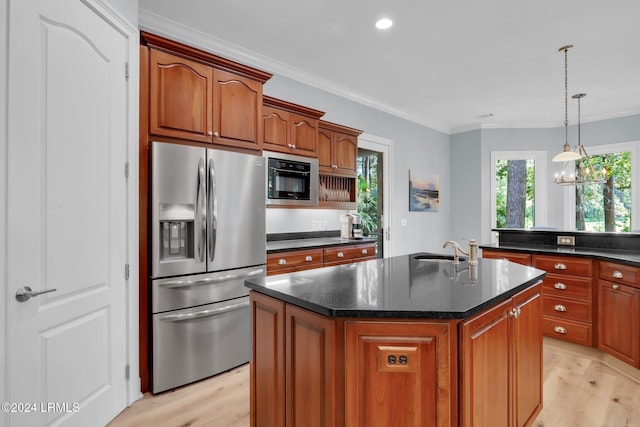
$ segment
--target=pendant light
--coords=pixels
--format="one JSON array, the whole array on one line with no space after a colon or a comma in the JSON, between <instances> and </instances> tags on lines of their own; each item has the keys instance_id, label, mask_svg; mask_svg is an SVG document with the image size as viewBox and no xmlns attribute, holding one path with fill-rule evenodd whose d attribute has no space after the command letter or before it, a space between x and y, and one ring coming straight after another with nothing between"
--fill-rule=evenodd
<instances>
[{"instance_id":1,"label":"pendant light","mask_svg":"<svg viewBox=\"0 0 640 427\"><path fill-rule=\"evenodd\" d=\"M564 162L581 159L581 157L579 153L572 151L568 141L568 78L567 53L569 49L573 48L573 45L567 45L560 48L559 51L564 53L564 59L565 93L565 116L564 120L565 134L565 141L562 152L553 157L553 162Z\"/></svg>"},{"instance_id":2,"label":"pendant light","mask_svg":"<svg viewBox=\"0 0 640 427\"><path fill-rule=\"evenodd\" d=\"M596 169L591 158L587 153L584 147L581 143L581 127L580 118L581 114L580 101L587 94L581 93L573 95L572 98L577 100L578 104L577 144L574 150L571 150L568 140L568 117L567 60L567 51L574 46L568 45L560 48L559 51L564 51L565 61L565 142L562 152L556 155L553 159L554 162L564 162L564 166L562 172L555 175L554 183L558 185L569 185L600 184L605 182L606 170L603 168ZM577 168L571 165L575 172L566 176L565 171L570 161L576 161Z\"/></svg>"}]
</instances>

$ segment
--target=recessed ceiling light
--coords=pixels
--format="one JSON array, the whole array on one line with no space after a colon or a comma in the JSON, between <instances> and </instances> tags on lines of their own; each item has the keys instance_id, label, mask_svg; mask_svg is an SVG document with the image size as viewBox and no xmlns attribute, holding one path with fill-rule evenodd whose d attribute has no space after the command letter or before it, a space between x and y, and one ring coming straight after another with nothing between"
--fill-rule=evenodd
<instances>
[{"instance_id":1,"label":"recessed ceiling light","mask_svg":"<svg viewBox=\"0 0 640 427\"><path fill-rule=\"evenodd\" d=\"M389 28L393 25L393 21L390 19L386 18L382 18L377 21L375 25L376 25L376 28L384 30Z\"/></svg>"}]
</instances>

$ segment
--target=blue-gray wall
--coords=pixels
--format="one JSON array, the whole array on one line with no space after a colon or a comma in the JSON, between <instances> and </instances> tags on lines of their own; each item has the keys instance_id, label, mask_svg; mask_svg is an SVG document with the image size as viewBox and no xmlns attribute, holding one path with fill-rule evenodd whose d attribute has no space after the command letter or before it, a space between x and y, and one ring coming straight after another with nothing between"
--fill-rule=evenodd
<instances>
[{"instance_id":1,"label":"blue-gray wall","mask_svg":"<svg viewBox=\"0 0 640 427\"><path fill-rule=\"evenodd\" d=\"M552 163L551 158L562 149L564 141L564 127L534 129L484 129L451 135L451 176L452 206L450 235L456 239L462 236L473 236L486 243L491 240L491 168L491 151L547 151L548 177L547 183L548 199L547 204L548 215L546 224L537 224L563 229L566 215L564 208L564 188L553 184L553 174L562 167L557 163ZM640 141L640 114L581 124L581 142L585 147L636 141ZM569 126L569 140L572 146L576 144L576 126Z\"/></svg>"}]
</instances>

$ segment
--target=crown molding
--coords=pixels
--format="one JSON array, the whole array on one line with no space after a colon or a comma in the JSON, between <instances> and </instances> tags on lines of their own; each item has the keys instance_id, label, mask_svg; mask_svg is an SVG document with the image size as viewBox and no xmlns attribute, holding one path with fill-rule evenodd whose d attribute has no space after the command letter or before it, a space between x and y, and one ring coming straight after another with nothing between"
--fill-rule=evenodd
<instances>
[{"instance_id":1,"label":"crown molding","mask_svg":"<svg viewBox=\"0 0 640 427\"><path fill-rule=\"evenodd\" d=\"M219 38L183 25L179 23L141 8L139 12L139 29L146 31L207 51L250 66L266 70L271 73L280 75L366 106L427 127L446 134L450 133L451 129L414 116L406 112L318 76L301 70Z\"/></svg>"}]
</instances>

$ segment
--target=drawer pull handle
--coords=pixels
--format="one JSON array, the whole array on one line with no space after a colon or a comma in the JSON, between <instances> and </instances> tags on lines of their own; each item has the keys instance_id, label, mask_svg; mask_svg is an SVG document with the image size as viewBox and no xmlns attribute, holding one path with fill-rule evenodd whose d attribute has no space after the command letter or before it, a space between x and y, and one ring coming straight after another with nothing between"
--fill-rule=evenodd
<instances>
[{"instance_id":1,"label":"drawer pull handle","mask_svg":"<svg viewBox=\"0 0 640 427\"><path fill-rule=\"evenodd\" d=\"M362 249L362 254L367 255L365 254L369 254L368 253L367 249Z\"/></svg>"},{"instance_id":2,"label":"drawer pull handle","mask_svg":"<svg viewBox=\"0 0 640 427\"><path fill-rule=\"evenodd\" d=\"M554 288L560 290L566 290L567 286L563 283L559 282L554 284Z\"/></svg>"},{"instance_id":3,"label":"drawer pull handle","mask_svg":"<svg viewBox=\"0 0 640 427\"><path fill-rule=\"evenodd\" d=\"M555 269L558 270L566 270L567 268L565 264L563 263L556 263L554 266Z\"/></svg>"},{"instance_id":4,"label":"drawer pull handle","mask_svg":"<svg viewBox=\"0 0 640 427\"><path fill-rule=\"evenodd\" d=\"M337 255L338 258L344 258L344 253L342 252L338 252Z\"/></svg>"},{"instance_id":5,"label":"drawer pull handle","mask_svg":"<svg viewBox=\"0 0 640 427\"><path fill-rule=\"evenodd\" d=\"M567 333L566 329L560 326L556 326L555 328L554 326L554 331L557 333L561 334L565 334Z\"/></svg>"},{"instance_id":6,"label":"drawer pull handle","mask_svg":"<svg viewBox=\"0 0 640 427\"><path fill-rule=\"evenodd\" d=\"M311 262L313 260L312 256L307 255L305 258L306 263L307 262Z\"/></svg>"},{"instance_id":7,"label":"drawer pull handle","mask_svg":"<svg viewBox=\"0 0 640 427\"><path fill-rule=\"evenodd\" d=\"M559 312L566 312L567 310L567 309L564 305L560 304L558 304L554 306L554 309Z\"/></svg>"},{"instance_id":8,"label":"drawer pull handle","mask_svg":"<svg viewBox=\"0 0 640 427\"><path fill-rule=\"evenodd\" d=\"M612 275L614 278L621 279L623 278L623 274L619 271L613 271Z\"/></svg>"},{"instance_id":9,"label":"drawer pull handle","mask_svg":"<svg viewBox=\"0 0 640 427\"><path fill-rule=\"evenodd\" d=\"M287 261L286 263L286 259L279 259L278 261L278 265L286 265Z\"/></svg>"},{"instance_id":10,"label":"drawer pull handle","mask_svg":"<svg viewBox=\"0 0 640 427\"><path fill-rule=\"evenodd\" d=\"M620 288L618 284L613 284L612 287L613 290L619 290L619 288Z\"/></svg>"}]
</instances>

